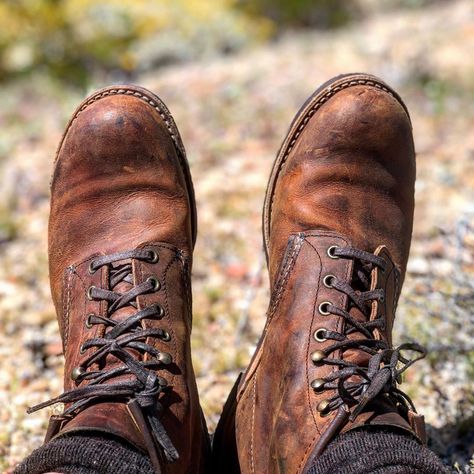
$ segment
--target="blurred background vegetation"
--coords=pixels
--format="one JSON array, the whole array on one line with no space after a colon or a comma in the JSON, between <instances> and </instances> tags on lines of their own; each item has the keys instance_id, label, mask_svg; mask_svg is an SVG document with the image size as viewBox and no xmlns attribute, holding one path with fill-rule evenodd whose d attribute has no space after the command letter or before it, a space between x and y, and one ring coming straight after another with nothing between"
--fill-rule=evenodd
<instances>
[{"instance_id":1,"label":"blurred background vegetation","mask_svg":"<svg viewBox=\"0 0 474 474\"><path fill-rule=\"evenodd\" d=\"M91 81L110 77L132 79L138 74L171 63L200 58L222 53L232 53L250 44L273 39L288 29L305 27L334 28L365 17L375 11L384 9L421 7L437 0L189 0L1 0L0 5L0 80L4 82L36 72L45 73L72 85L86 87Z\"/></svg>"}]
</instances>

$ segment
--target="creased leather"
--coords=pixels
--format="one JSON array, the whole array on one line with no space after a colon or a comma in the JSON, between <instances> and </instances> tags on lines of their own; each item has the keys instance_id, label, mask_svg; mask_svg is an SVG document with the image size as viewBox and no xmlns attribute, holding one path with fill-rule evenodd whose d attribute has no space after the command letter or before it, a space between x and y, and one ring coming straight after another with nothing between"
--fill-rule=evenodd
<instances>
[{"instance_id":1,"label":"creased leather","mask_svg":"<svg viewBox=\"0 0 474 474\"><path fill-rule=\"evenodd\" d=\"M70 375L72 371L88 353L81 354L80 347L85 340L104 335L104 327L97 324L88 329L85 324L89 312L106 316L106 303L87 299L87 290L92 285L108 290L108 269L104 267L90 274L89 263L98 256L143 247L155 250L160 259L155 263L132 260L134 285L138 285L150 276L157 277L161 285L159 292L138 296L138 309L158 302L166 313L160 321L144 320L145 327L157 326L172 335L170 341L150 340L157 349L171 354L173 363L158 374L167 380L171 389L159 396L164 409L160 419L180 455L178 462L163 466L162 471L170 474L203 472L209 448L206 429L199 404L196 383L190 356L191 308L190 277L195 231L192 218L193 195L183 167L184 151L177 141L179 137L170 124L172 120L166 108L158 112L158 98L134 85L106 90L98 99L85 100L71 120L59 149L52 181L49 229L49 259L52 296L55 304L65 353L65 390L76 387ZM126 403L105 400L87 408L71 419L59 422L53 418L49 437L71 431L95 430L114 433L145 451L144 438L127 410ZM118 320L128 316L134 311L132 307L119 310ZM107 368L119 364L110 354L107 359Z\"/></svg>"},{"instance_id":2,"label":"creased leather","mask_svg":"<svg viewBox=\"0 0 474 474\"><path fill-rule=\"evenodd\" d=\"M329 258L329 246L350 246L382 257L388 266L384 274L375 268L370 279L372 288L384 288L385 302L372 301L371 319L383 314L385 325L375 336L390 342L396 306L404 277L411 239L414 204L415 154L410 121L405 107L398 95L376 77L360 74L337 78L320 89L308 100L294 120L277 158L270 178L264 209L264 238L268 259L271 293L266 325L251 362L240 382L236 403L228 403L228 407L234 407L236 450L241 473L246 474L301 474L307 470L336 433L365 424L390 424L412 432L412 415L397 408L383 397L368 405L352 423L343 407L326 415L317 410L318 403L334 395L335 389L318 392L311 388L311 380L325 377L338 367L313 362L310 354L329 345L330 341L317 342L313 333L320 328L341 332L345 326L340 316L319 314L319 305L326 301L347 309L347 295L324 286L324 277L330 274L350 283L354 270L354 260ZM356 363L364 363L366 356L351 348L344 354ZM351 308L351 316L360 321L365 317L357 308ZM233 419L231 413L223 413L224 419ZM335 359L341 355L335 352L330 356Z\"/></svg>"}]
</instances>

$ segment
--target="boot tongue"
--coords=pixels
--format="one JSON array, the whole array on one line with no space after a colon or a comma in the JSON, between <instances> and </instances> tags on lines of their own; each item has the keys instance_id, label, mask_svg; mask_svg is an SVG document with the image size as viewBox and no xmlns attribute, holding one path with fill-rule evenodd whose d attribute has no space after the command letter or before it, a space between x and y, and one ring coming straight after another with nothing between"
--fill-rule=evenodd
<instances>
[{"instance_id":1,"label":"boot tongue","mask_svg":"<svg viewBox=\"0 0 474 474\"><path fill-rule=\"evenodd\" d=\"M126 305L126 306L114 311L109 317L117 322L121 322L125 320L138 311L137 309L130 304ZM125 294L133 288L133 285L125 281L121 281L111 289L116 293L119 294ZM135 304L135 301L131 302Z\"/></svg>"},{"instance_id":2,"label":"boot tongue","mask_svg":"<svg viewBox=\"0 0 474 474\"><path fill-rule=\"evenodd\" d=\"M127 305L112 312L109 316L109 318L118 323L122 322L126 320L139 310L132 305L132 303L136 303L136 299ZM124 294L133 289L133 278L130 276L132 271L130 267L130 275L120 281L111 288L111 290L118 294ZM118 366L123 365L123 362L112 354L106 356L106 366L111 369ZM135 358L140 361L141 355L139 351L128 348L126 350ZM122 380L129 380L135 377L131 375L122 375L124 376L114 378L114 382ZM123 267L123 263L112 267L115 269ZM105 330L104 336L113 328L111 327Z\"/></svg>"},{"instance_id":3,"label":"boot tongue","mask_svg":"<svg viewBox=\"0 0 474 474\"><path fill-rule=\"evenodd\" d=\"M373 273L372 269L372 265L365 263L355 259L352 278L350 284L355 291L359 293L362 293L370 290L372 286L371 282ZM350 349L344 352L344 359L363 367L367 367L371 356L364 351L356 349ZM365 323L369 321L370 317L371 307L370 302L367 302L366 314L357 307L353 302L349 302L349 307L348 311L352 317L352 318L361 323ZM351 340L355 340L366 339L365 335L356 330L355 330L346 336ZM352 327L350 324L346 324L346 331Z\"/></svg>"}]
</instances>

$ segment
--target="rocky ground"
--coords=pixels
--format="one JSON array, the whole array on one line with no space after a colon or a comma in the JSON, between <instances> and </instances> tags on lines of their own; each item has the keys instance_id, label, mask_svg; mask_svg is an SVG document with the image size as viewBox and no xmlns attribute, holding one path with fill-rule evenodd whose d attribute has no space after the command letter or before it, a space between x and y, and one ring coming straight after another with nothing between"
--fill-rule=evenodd
<instances>
[{"instance_id":1,"label":"rocky ground","mask_svg":"<svg viewBox=\"0 0 474 474\"><path fill-rule=\"evenodd\" d=\"M417 203L414 236L408 274L400 304L395 336L398 342L415 338L429 347L431 355L407 373L405 388L428 419L431 446L455 472L470 472L469 461L474 451L474 276L474 63L470 60L474 46L474 5L468 0L461 0L420 10L385 13L337 32L288 34L274 43L223 58L159 70L136 80L161 95L175 117L188 150L197 195L200 232L195 255L193 353L203 405L211 431L215 427L223 402L238 372L247 365L264 322L268 295L266 271L262 252L260 216L267 176L279 145L292 117L306 97L323 81L341 72L367 71L381 76L401 93L412 115L418 158ZM82 96L39 76L28 83L16 83L0 90L0 263L0 469L6 472L42 441L48 415L47 410L27 417L25 408L61 392L62 363L61 346L49 293L46 248L49 176L55 149L67 119Z\"/></svg>"}]
</instances>

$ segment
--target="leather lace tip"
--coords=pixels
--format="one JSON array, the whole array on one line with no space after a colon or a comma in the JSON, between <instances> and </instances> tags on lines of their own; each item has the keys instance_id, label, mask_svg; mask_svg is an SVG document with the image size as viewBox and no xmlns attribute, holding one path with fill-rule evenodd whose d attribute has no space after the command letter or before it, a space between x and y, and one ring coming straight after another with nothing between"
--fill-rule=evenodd
<instances>
[{"instance_id":1,"label":"leather lace tip","mask_svg":"<svg viewBox=\"0 0 474 474\"><path fill-rule=\"evenodd\" d=\"M356 421L355 420L361 413L366 406L369 401L369 399L364 399L366 400L361 400L360 402L355 408L352 412L349 417L349 421L352 422Z\"/></svg>"}]
</instances>

